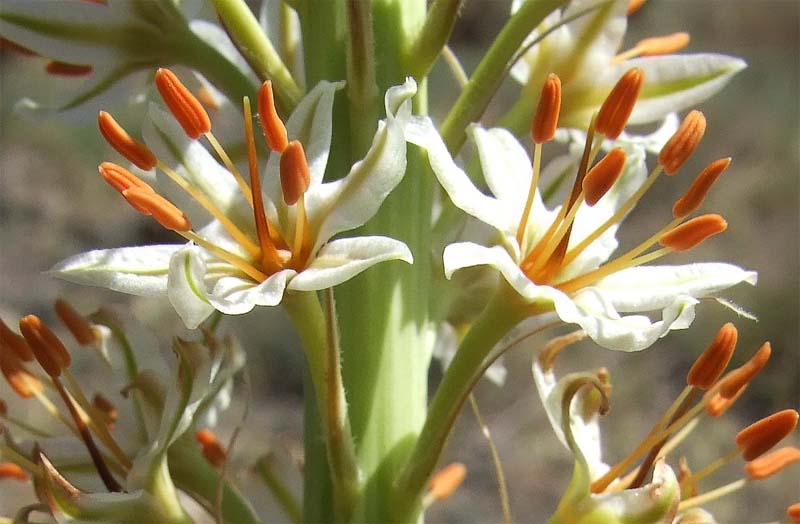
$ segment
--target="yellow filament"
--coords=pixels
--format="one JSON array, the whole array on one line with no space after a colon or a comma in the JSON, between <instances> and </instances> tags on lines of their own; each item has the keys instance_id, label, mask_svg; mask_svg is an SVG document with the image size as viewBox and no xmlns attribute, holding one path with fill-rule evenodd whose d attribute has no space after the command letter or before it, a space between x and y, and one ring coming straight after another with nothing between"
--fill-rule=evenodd
<instances>
[{"instance_id":1,"label":"yellow filament","mask_svg":"<svg viewBox=\"0 0 800 524\"><path fill-rule=\"evenodd\" d=\"M1 417L9 424L39 437L47 438L52 436L52 435L29 424L14 417L13 417L6 414Z\"/></svg>"},{"instance_id":2,"label":"yellow filament","mask_svg":"<svg viewBox=\"0 0 800 524\"><path fill-rule=\"evenodd\" d=\"M258 282L263 282L268 276L250 264L250 262L239 256L211 243L190 230L189 232L178 232L185 238L197 244L221 259L240 269L244 273Z\"/></svg>"},{"instance_id":3,"label":"yellow filament","mask_svg":"<svg viewBox=\"0 0 800 524\"><path fill-rule=\"evenodd\" d=\"M229 234L233 237L235 241L245 249L250 255L256 257L259 253L259 247L243 232L220 210L202 193L189 183L182 177L168 166L159 161L157 166L166 174L180 187L185 191L215 218L216 218Z\"/></svg>"},{"instance_id":4,"label":"yellow filament","mask_svg":"<svg viewBox=\"0 0 800 524\"><path fill-rule=\"evenodd\" d=\"M253 206L253 196L249 186L222 146L210 130L209 132L205 133L205 136L213 148L228 170L234 177L242 192L251 207Z\"/></svg>"},{"instance_id":5,"label":"yellow filament","mask_svg":"<svg viewBox=\"0 0 800 524\"><path fill-rule=\"evenodd\" d=\"M679 503L678 510L680 512L699 506L704 505L708 502L712 501L735 492L746 486L748 483L748 479L740 479L700 495L689 498Z\"/></svg>"},{"instance_id":6,"label":"yellow filament","mask_svg":"<svg viewBox=\"0 0 800 524\"><path fill-rule=\"evenodd\" d=\"M637 57L641 54L641 50L637 47L635 47L624 52L620 53L613 58L611 62L613 64L618 64L626 60Z\"/></svg>"},{"instance_id":7,"label":"yellow filament","mask_svg":"<svg viewBox=\"0 0 800 524\"><path fill-rule=\"evenodd\" d=\"M695 482L698 482L713 473L739 456L741 452L737 449L734 449L727 454L719 458L707 466L695 473L691 475L691 479Z\"/></svg>"},{"instance_id":8,"label":"yellow filament","mask_svg":"<svg viewBox=\"0 0 800 524\"><path fill-rule=\"evenodd\" d=\"M53 416L63 423L70 431L76 435L78 435L78 431L72 423L42 392L34 392L37 399L44 408Z\"/></svg>"},{"instance_id":9,"label":"yellow filament","mask_svg":"<svg viewBox=\"0 0 800 524\"><path fill-rule=\"evenodd\" d=\"M516 234L517 241L522 252L524 252L523 242L528 221L535 195L537 190L540 172L542 144L535 142L532 169L532 177L526 202Z\"/></svg>"},{"instance_id":10,"label":"yellow filament","mask_svg":"<svg viewBox=\"0 0 800 524\"><path fill-rule=\"evenodd\" d=\"M610 263L601 266L597 269L580 276L562 283L557 284L557 288L568 294L593 283L612 274L631 267L642 265L662 257L674 251L665 247L642 256L627 260L615 260Z\"/></svg>"},{"instance_id":11,"label":"yellow filament","mask_svg":"<svg viewBox=\"0 0 800 524\"><path fill-rule=\"evenodd\" d=\"M40 472L40 468L26 457L15 450L3 442L0 441L0 456L13 462L31 474L36 475ZM19 522L20 521L8 521L12 524Z\"/></svg>"},{"instance_id":12,"label":"yellow filament","mask_svg":"<svg viewBox=\"0 0 800 524\"><path fill-rule=\"evenodd\" d=\"M582 191L579 195L556 232L548 241L538 258L538 262L533 266L529 273L531 275L535 274L542 269L549 260L550 257L561 242L573 224L576 215L584 200L584 195ZM561 264L562 267L566 264Z\"/></svg>"},{"instance_id":13,"label":"yellow filament","mask_svg":"<svg viewBox=\"0 0 800 524\"><path fill-rule=\"evenodd\" d=\"M629 260L634 258L639 255L658 242L663 235L678 225L683 222L683 218L675 218L662 228L646 240L619 257L615 260Z\"/></svg>"},{"instance_id":14,"label":"yellow filament","mask_svg":"<svg viewBox=\"0 0 800 524\"><path fill-rule=\"evenodd\" d=\"M293 257L297 257L298 261L301 258L304 245L306 224L306 212L304 202L304 196L302 193L297 202L296 216L295 231L293 249Z\"/></svg>"}]
</instances>

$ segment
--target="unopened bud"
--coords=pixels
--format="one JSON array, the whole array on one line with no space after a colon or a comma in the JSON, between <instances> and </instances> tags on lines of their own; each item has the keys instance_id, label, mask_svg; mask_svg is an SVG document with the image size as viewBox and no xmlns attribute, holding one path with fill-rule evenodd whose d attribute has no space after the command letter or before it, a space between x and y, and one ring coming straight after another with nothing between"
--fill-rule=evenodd
<instances>
[{"instance_id":1,"label":"unopened bud","mask_svg":"<svg viewBox=\"0 0 800 524\"><path fill-rule=\"evenodd\" d=\"M70 332L78 343L85 346L96 342L98 338L97 333L88 320L75 310L69 303L60 298L55 301L55 310L57 315L65 326Z\"/></svg>"},{"instance_id":2,"label":"unopened bud","mask_svg":"<svg viewBox=\"0 0 800 524\"><path fill-rule=\"evenodd\" d=\"M0 319L0 351L4 352L9 349L18 358L23 361L28 362L32 361L34 357L30 348L24 338L14 332Z\"/></svg>"},{"instance_id":3,"label":"unopened bud","mask_svg":"<svg viewBox=\"0 0 800 524\"><path fill-rule=\"evenodd\" d=\"M271 81L267 80L262 85L258 93L258 113L264 133L266 142L270 149L278 153L283 153L288 145L287 131L283 122L277 113Z\"/></svg>"},{"instance_id":4,"label":"unopened bud","mask_svg":"<svg viewBox=\"0 0 800 524\"><path fill-rule=\"evenodd\" d=\"M793 447L785 447L746 463L745 470L751 479L758 480L765 479L778 473L791 464L796 462L800 462L800 449Z\"/></svg>"},{"instance_id":5,"label":"unopened bud","mask_svg":"<svg viewBox=\"0 0 800 524\"><path fill-rule=\"evenodd\" d=\"M284 200L287 205L294 205L299 199L307 190L310 184L310 173L302 144L298 140L293 140L288 145L282 155L280 161L280 178L282 191Z\"/></svg>"},{"instance_id":6,"label":"unopened bud","mask_svg":"<svg viewBox=\"0 0 800 524\"><path fill-rule=\"evenodd\" d=\"M217 438L210 429L204 429L196 432L196 438L201 447L203 455L210 464L215 467L221 467L225 462L226 458L226 454L222 446Z\"/></svg>"},{"instance_id":7,"label":"unopened bud","mask_svg":"<svg viewBox=\"0 0 800 524\"><path fill-rule=\"evenodd\" d=\"M672 175L678 170L691 155L699 144L704 135L706 127L706 121L704 115L699 111L693 109L684 119L676 132L668 141L664 146L659 154L658 163L663 167L664 171L667 175Z\"/></svg>"},{"instance_id":8,"label":"unopened bud","mask_svg":"<svg viewBox=\"0 0 800 524\"><path fill-rule=\"evenodd\" d=\"M714 235L724 232L727 228L727 222L719 214L707 214L692 219L674 228L660 237L659 242L662 246L667 247L675 251L685 251L695 247Z\"/></svg>"},{"instance_id":9,"label":"unopened bud","mask_svg":"<svg viewBox=\"0 0 800 524\"><path fill-rule=\"evenodd\" d=\"M210 131L211 127L209 116L199 101L171 71L161 67L155 74L155 84L163 100L188 137L195 139Z\"/></svg>"},{"instance_id":10,"label":"unopened bud","mask_svg":"<svg viewBox=\"0 0 800 524\"><path fill-rule=\"evenodd\" d=\"M67 368L71 363L70 355L60 340L40 318L34 315L29 315L20 319L20 331L31 348L37 361L47 374L53 377L59 377L62 368Z\"/></svg>"},{"instance_id":11,"label":"unopened bud","mask_svg":"<svg viewBox=\"0 0 800 524\"><path fill-rule=\"evenodd\" d=\"M697 210L704 200L708 192L718 178L727 168L730 164L732 158L728 157L714 161L707 166L696 178L686 192L673 206L673 217L680 218L687 216Z\"/></svg>"},{"instance_id":12,"label":"unopened bud","mask_svg":"<svg viewBox=\"0 0 800 524\"><path fill-rule=\"evenodd\" d=\"M583 188L585 200L588 206L593 206L606 194L616 181L624 168L626 160L626 154L622 148L614 148L595 165L589 171L584 178L583 183Z\"/></svg>"},{"instance_id":13,"label":"unopened bud","mask_svg":"<svg viewBox=\"0 0 800 524\"><path fill-rule=\"evenodd\" d=\"M186 232L192 230L192 224L188 217L179 209L170 202L156 193L152 193L141 188L132 188L122 192L125 198L132 206L146 210L161 225L167 229L179 232Z\"/></svg>"},{"instance_id":14,"label":"unopened bud","mask_svg":"<svg viewBox=\"0 0 800 524\"><path fill-rule=\"evenodd\" d=\"M634 68L627 71L619 80L605 99L597 115L596 122L596 130L610 139L615 139L622 133L633 110L644 80L644 71L639 68Z\"/></svg>"},{"instance_id":15,"label":"unopened bud","mask_svg":"<svg viewBox=\"0 0 800 524\"><path fill-rule=\"evenodd\" d=\"M706 389L716 382L728 366L734 352L738 337L738 331L732 323L727 323L720 328L712 342L694 363L687 375L687 384L700 389Z\"/></svg>"},{"instance_id":16,"label":"unopened bud","mask_svg":"<svg viewBox=\"0 0 800 524\"><path fill-rule=\"evenodd\" d=\"M459 488L466 476L467 470L464 464L460 463L452 463L433 475L429 485L429 496L432 500L441 501L448 498Z\"/></svg>"},{"instance_id":17,"label":"unopened bud","mask_svg":"<svg viewBox=\"0 0 800 524\"><path fill-rule=\"evenodd\" d=\"M7 462L5 463L0 463L0 480L9 479L17 480L25 483L28 479L28 475L21 467L14 463Z\"/></svg>"},{"instance_id":18,"label":"unopened bud","mask_svg":"<svg viewBox=\"0 0 800 524\"><path fill-rule=\"evenodd\" d=\"M535 143L540 144L552 140L555 134L557 127L561 104L561 82L559 77L555 74L551 73L547 78L543 86L531 127L532 138Z\"/></svg>"},{"instance_id":19,"label":"unopened bud","mask_svg":"<svg viewBox=\"0 0 800 524\"><path fill-rule=\"evenodd\" d=\"M652 56L670 54L679 51L687 46L690 41L690 35L685 32L679 32L668 35L648 38L639 41L634 47L639 56Z\"/></svg>"},{"instance_id":20,"label":"unopened bud","mask_svg":"<svg viewBox=\"0 0 800 524\"><path fill-rule=\"evenodd\" d=\"M732 371L720 380L719 385L719 394L724 398L732 398L761 371L768 361L771 355L771 346L769 342L765 342L747 363Z\"/></svg>"},{"instance_id":21,"label":"unopened bud","mask_svg":"<svg viewBox=\"0 0 800 524\"><path fill-rule=\"evenodd\" d=\"M768 451L792 432L798 424L798 412L792 409L788 409L773 414L752 424L738 433L734 439L745 461L752 461Z\"/></svg>"},{"instance_id":22,"label":"unopened bud","mask_svg":"<svg viewBox=\"0 0 800 524\"><path fill-rule=\"evenodd\" d=\"M131 137L116 121L108 112L100 111L98 118L98 125L101 133L109 144L121 155L142 170L148 171L154 168L157 164L157 159L147 146Z\"/></svg>"}]
</instances>

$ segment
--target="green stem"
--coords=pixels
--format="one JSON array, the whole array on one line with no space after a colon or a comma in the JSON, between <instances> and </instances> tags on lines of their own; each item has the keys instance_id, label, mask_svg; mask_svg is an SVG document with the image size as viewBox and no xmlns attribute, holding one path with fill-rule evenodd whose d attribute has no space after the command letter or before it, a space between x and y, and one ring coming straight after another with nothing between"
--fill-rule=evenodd
<instances>
[{"instance_id":1,"label":"green stem","mask_svg":"<svg viewBox=\"0 0 800 524\"><path fill-rule=\"evenodd\" d=\"M464 0L434 0L429 10L423 27L416 39L410 47L405 57L408 72L418 80L426 77L444 47L447 43Z\"/></svg>"},{"instance_id":2,"label":"green stem","mask_svg":"<svg viewBox=\"0 0 800 524\"><path fill-rule=\"evenodd\" d=\"M349 99L350 121L359 125L351 126L351 158L358 158L364 155L369 147L378 121L378 94L375 75L375 61L372 11L370 3L362 0L346 0L347 22L347 90Z\"/></svg>"},{"instance_id":3,"label":"green stem","mask_svg":"<svg viewBox=\"0 0 800 524\"><path fill-rule=\"evenodd\" d=\"M522 4L519 10L511 17L481 61L442 125L440 132L451 154L455 154L466 139L465 130L468 124L479 119L512 64L510 63L527 36L545 17L555 9L566 3L566 0L529 0Z\"/></svg>"}]
</instances>

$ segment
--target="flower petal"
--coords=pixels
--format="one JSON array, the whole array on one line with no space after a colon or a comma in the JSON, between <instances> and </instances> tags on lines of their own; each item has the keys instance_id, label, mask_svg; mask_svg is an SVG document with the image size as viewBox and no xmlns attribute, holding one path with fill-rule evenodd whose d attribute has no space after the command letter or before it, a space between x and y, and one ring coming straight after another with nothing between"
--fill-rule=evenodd
<instances>
[{"instance_id":1,"label":"flower petal","mask_svg":"<svg viewBox=\"0 0 800 524\"><path fill-rule=\"evenodd\" d=\"M210 302L220 312L233 315L246 313L250 311L256 306L274 306L280 303L289 281L296 275L296 270L286 269L272 275L263 282L257 285L252 280L233 276L224 276L218 279L214 285L213 291L207 295Z\"/></svg>"},{"instance_id":2,"label":"flower petal","mask_svg":"<svg viewBox=\"0 0 800 524\"><path fill-rule=\"evenodd\" d=\"M204 279L206 272L206 265L200 248L193 245L187 245L171 257L168 286L168 298L188 329L195 329L215 310L206 296Z\"/></svg>"},{"instance_id":3,"label":"flower petal","mask_svg":"<svg viewBox=\"0 0 800 524\"><path fill-rule=\"evenodd\" d=\"M489 188L497 198L513 208L515 214L521 215L526 202L532 175L531 160L519 141L508 130L500 128L485 129L477 125L472 125L468 130L476 145L483 174ZM538 204L541 208L541 199L537 198ZM541 194L537 190L537 197Z\"/></svg>"}]
</instances>

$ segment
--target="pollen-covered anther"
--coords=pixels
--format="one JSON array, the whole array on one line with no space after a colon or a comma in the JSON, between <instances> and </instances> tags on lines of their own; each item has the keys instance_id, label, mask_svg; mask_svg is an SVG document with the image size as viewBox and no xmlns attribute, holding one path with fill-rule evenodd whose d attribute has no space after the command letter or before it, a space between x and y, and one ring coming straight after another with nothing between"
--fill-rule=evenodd
<instances>
[{"instance_id":1,"label":"pollen-covered anther","mask_svg":"<svg viewBox=\"0 0 800 524\"><path fill-rule=\"evenodd\" d=\"M727 223L722 216L715 214L707 214L695 218L677 226L660 237L658 242L663 246L669 248L675 251L685 251L695 247L714 235L724 232L727 228Z\"/></svg>"},{"instance_id":2,"label":"pollen-covered anther","mask_svg":"<svg viewBox=\"0 0 800 524\"><path fill-rule=\"evenodd\" d=\"M98 334L87 319L75 310L69 303L60 298L55 301L54 308L58 317L80 345L87 345L95 343L98 339Z\"/></svg>"},{"instance_id":3,"label":"pollen-covered anther","mask_svg":"<svg viewBox=\"0 0 800 524\"><path fill-rule=\"evenodd\" d=\"M791 464L796 462L800 462L800 449L793 447L784 447L754 460L746 464L745 470L750 478L756 480L765 479L778 473Z\"/></svg>"},{"instance_id":4,"label":"pollen-covered anther","mask_svg":"<svg viewBox=\"0 0 800 524\"><path fill-rule=\"evenodd\" d=\"M727 169L731 162L731 157L716 160L707 165L696 178L682 197L673 205L673 216L676 218L682 218L687 216L697 210L701 205L710 189L722 173Z\"/></svg>"},{"instance_id":5,"label":"pollen-covered anther","mask_svg":"<svg viewBox=\"0 0 800 524\"><path fill-rule=\"evenodd\" d=\"M220 467L225 464L226 456L224 448L211 430L207 429L204 429L197 432L195 436L199 444L200 444L203 455L210 464L215 467Z\"/></svg>"},{"instance_id":6,"label":"pollen-covered anther","mask_svg":"<svg viewBox=\"0 0 800 524\"><path fill-rule=\"evenodd\" d=\"M8 462L4 463L0 463L0 480L11 479L23 482L26 482L28 479L28 475L21 467L14 463Z\"/></svg>"},{"instance_id":7,"label":"pollen-covered anther","mask_svg":"<svg viewBox=\"0 0 800 524\"><path fill-rule=\"evenodd\" d=\"M17 358L15 354L9 351L5 347L0 350L0 370L11 388L22 398L30 398L39 394L43 391L43 385L39 379L26 370L21 361Z\"/></svg>"},{"instance_id":8,"label":"pollen-covered anther","mask_svg":"<svg viewBox=\"0 0 800 524\"><path fill-rule=\"evenodd\" d=\"M28 315L20 320L20 331L31 348L37 361L47 374L52 377L60 376L61 370L70 366L71 358L66 348L60 340L40 318L34 315Z\"/></svg>"},{"instance_id":9,"label":"pollen-covered anther","mask_svg":"<svg viewBox=\"0 0 800 524\"><path fill-rule=\"evenodd\" d=\"M539 144L552 140L555 134L557 127L561 104L561 80L556 74L550 73L544 83L533 120L531 126L531 133L534 143Z\"/></svg>"},{"instance_id":10,"label":"pollen-covered anther","mask_svg":"<svg viewBox=\"0 0 800 524\"><path fill-rule=\"evenodd\" d=\"M639 68L632 68L622 76L605 99L597 115L596 122L596 131L611 139L615 139L622 133L633 110L644 80L644 71Z\"/></svg>"},{"instance_id":11,"label":"pollen-covered anther","mask_svg":"<svg viewBox=\"0 0 800 524\"><path fill-rule=\"evenodd\" d=\"M98 125L101 133L109 144L121 155L142 170L148 171L154 168L157 164L157 159L150 149L142 143L131 137L116 121L108 112L100 111L98 117Z\"/></svg>"},{"instance_id":12,"label":"pollen-covered anther","mask_svg":"<svg viewBox=\"0 0 800 524\"><path fill-rule=\"evenodd\" d=\"M49 74L58 76L73 77L77 77L86 76L92 73L93 69L91 65L73 64L68 63L55 60L49 60L45 66L45 71Z\"/></svg>"},{"instance_id":13,"label":"pollen-covered anther","mask_svg":"<svg viewBox=\"0 0 800 524\"><path fill-rule=\"evenodd\" d=\"M310 183L310 174L304 150L302 145L298 140L293 140L288 145L281 156L280 163L280 178L282 191L284 200L287 205L292 205L296 203L309 187Z\"/></svg>"},{"instance_id":14,"label":"pollen-covered anther","mask_svg":"<svg viewBox=\"0 0 800 524\"><path fill-rule=\"evenodd\" d=\"M719 329L714 339L705 351L696 360L687 375L687 384L700 389L707 389L717 381L727 367L733 355L738 338L738 331L732 323L727 323Z\"/></svg>"},{"instance_id":15,"label":"pollen-covered anther","mask_svg":"<svg viewBox=\"0 0 800 524\"><path fill-rule=\"evenodd\" d=\"M192 230L192 224L188 217L179 209L170 202L158 194L150 192L141 188L135 187L124 191L123 196L133 207L145 209L159 224L168 229L178 232L186 232Z\"/></svg>"},{"instance_id":16,"label":"pollen-covered anther","mask_svg":"<svg viewBox=\"0 0 800 524\"><path fill-rule=\"evenodd\" d=\"M442 501L450 497L460 486L463 482L466 476L467 470L465 465L459 462L450 464L441 470L434 474L429 483L429 488L428 497L435 501Z\"/></svg>"},{"instance_id":17,"label":"pollen-covered anther","mask_svg":"<svg viewBox=\"0 0 800 524\"><path fill-rule=\"evenodd\" d=\"M108 399L100 393L96 393L92 400L92 405L94 409L102 415L106 422L106 425L111 426L118 420L118 411L115 405Z\"/></svg>"},{"instance_id":18,"label":"pollen-covered anther","mask_svg":"<svg viewBox=\"0 0 800 524\"><path fill-rule=\"evenodd\" d=\"M583 183L583 190L586 203L590 206L594 205L606 194L616 181L624 168L626 160L626 153L620 148L614 148L595 165L589 171L584 178Z\"/></svg>"},{"instance_id":19,"label":"pollen-covered anther","mask_svg":"<svg viewBox=\"0 0 800 524\"><path fill-rule=\"evenodd\" d=\"M188 137L195 139L210 131L211 127L210 118L200 102L170 70L161 67L155 74L155 84L163 100Z\"/></svg>"},{"instance_id":20,"label":"pollen-covered anther","mask_svg":"<svg viewBox=\"0 0 800 524\"><path fill-rule=\"evenodd\" d=\"M656 37L647 38L637 42L634 48L639 56L653 56L674 53L686 47L690 41L690 35L685 32L677 32L672 34Z\"/></svg>"},{"instance_id":21,"label":"pollen-covered anther","mask_svg":"<svg viewBox=\"0 0 800 524\"><path fill-rule=\"evenodd\" d=\"M678 170L691 155L699 144L704 135L706 127L706 120L702 112L693 109L684 119L678 129L663 147L659 154L658 163L663 167L664 171L667 175L672 175Z\"/></svg>"},{"instance_id":22,"label":"pollen-covered anther","mask_svg":"<svg viewBox=\"0 0 800 524\"><path fill-rule=\"evenodd\" d=\"M732 371L722 378L718 384L718 391L722 398L731 399L761 371L768 361L771 355L771 346L769 342L765 342L747 363Z\"/></svg>"},{"instance_id":23,"label":"pollen-covered anther","mask_svg":"<svg viewBox=\"0 0 800 524\"><path fill-rule=\"evenodd\" d=\"M745 461L751 461L761 456L794 431L798 422L798 412L792 409L786 409L759 420L741 431L735 436L735 441Z\"/></svg>"},{"instance_id":24,"label":"pollen-covered anther","mask_svg":"<svg viewBox=\"0 0 800 524\"><path fill-rule=\"evenodd\" d=\"M32 351L23 337L15 333L0 318L0 352L4 353L9 350L19 359L26 362L31 362L34 358Z\"/></svg>"},{"instance_id":25,"label":"pollen-covered anther","mask_svg":"<svg viewBox=\"0 0 800 524\"><path fill-rule=\"evenodd\" d=\"M262 85L258 93L258 101L257 106L259 118L263 129L266 143L271 150L282 154L288 145L288 138L287 131L283 122L277 112L274 99L274 94L271 81L267 80Z\"/></svg>"}]
</instances>

